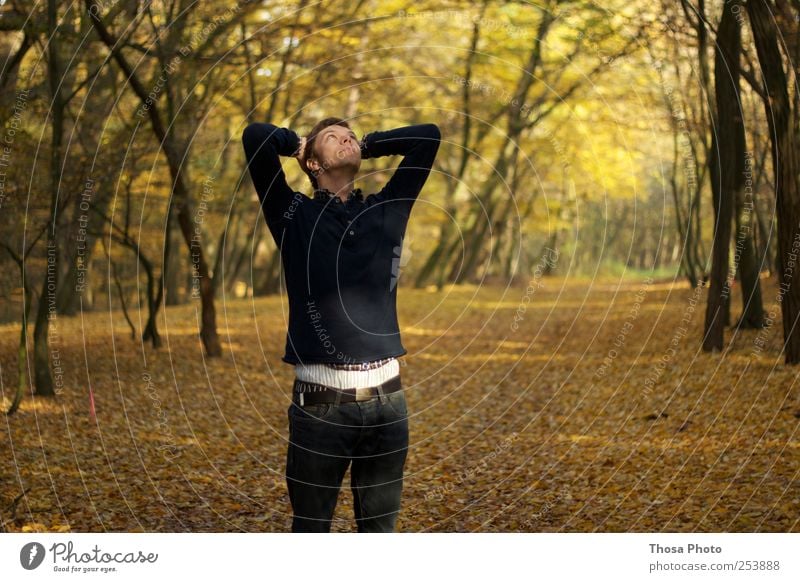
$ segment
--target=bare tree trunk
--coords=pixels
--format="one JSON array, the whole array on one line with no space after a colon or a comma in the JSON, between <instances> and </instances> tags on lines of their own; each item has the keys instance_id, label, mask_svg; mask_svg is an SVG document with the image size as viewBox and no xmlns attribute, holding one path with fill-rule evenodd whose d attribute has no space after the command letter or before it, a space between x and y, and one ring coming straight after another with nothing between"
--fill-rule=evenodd
<instances>
[{"instance_id":1,"label":"bare tree trunk","mask_svg":"<svg viewBox=\"0 0 800 582\"><path fill-rule=\"evenodd\" d=\"M58 21L56 0L48 0L47 12L49 40L48 45L48 78L52 103L52 138L50 162L50 191L51 197L49 221L46 236L46 267L37 309L37 315L34 330L34 367L36 394L40 396L56 396L51 373L48 341L49 329L49 313L51 303L55 314L55 297L58 280L58 254L56 244L56 229L58 214L58 194L60 182L60 176L64 113L65 104L62 92L58 57L59 43Z\"/></svg>"},{"instance_id":2,"label":"bare tree trunk","mask_svg":"<svg viewBox=\"0 0 800 582\"><path fill-rule=\"evenodd\" d=\"M169 306L179 305L182 303L179 290L182 278L181 275L181 262L180 251L174 246L176 233L176 222L174 214L170 214L171 218L166 223L165 238L170 238L170 247L175 250L167 255L167 261L164 265L163 270L163 274L165 290L164 305Z\"/></svg>"},{"instance_id":3,"label":"bare tree trunk","mask_svg":"<svg viewBox=\"0 0 800 582\"><path fill-rule=\"evenodd\" d=\"M132 321L128 311L124 290L114 262L105 242L105 238L101 237L105 254L109 263L109 267L111 271L113 281L117 290L124 316L131 330L131 339L135 340L136 336L136 329L134 324ZM111 308L111 304L109 300L109 311ZM109 292L109 298L111 295Z\"/></svg>"},{"instance_id":4,"label":"bare tree trunk","mask_svg":"<svg viewBox=\"0 0 800 582\"><path fill-rule=\"evenodd\" d=\"M27 332L30 307L33 297L32 291L29 285L25 284L23 290L23 305L21 326L18 353L18 377L17 388L14 399L11 404L6 414L10 415L14 414L19 407L24 395L28 377L27 373L28 367Z\"/></svg>"},{"instance_id":5,"label":"bare tree trunk","mask_svg":"<svg viewBox=\"0 0 800 582\"><path fill-rule=\"evenodd\" d=\"M139 252L137 255L145 270L147 277L148 291L147 295L148 299L148 318L143 331L143 341L151 341L154 348L161 348L162 342L157 327L157 315L164 297L165 283L165 277L164 266L168 264L172 246L171 243L171 237L166 236L162 257L162 267L158 282L158 290L155 289L156 283L152 264L148 261ZM173 212L172 208L168 208L167 222L171 219L169 213Z\"/></svg>"},{"instance_id":6,"label":"bare tree trunk","mask_svg":"<svg viewBox=\"0 0 800 582\"><path fill-rule=\"evenodd\" d=\"M752 161L745 157L746 162L744 188L737 190L736 211L736 247L739 251L738 271L741 285L742 303L742 313L736 324L738 328L751 329L758 329L763 327L763 304L760 283L760 264L756 255L753 236L755 220L753 215L755 207L753 196L754 190L752 186ZM748 184L747 176L751 177Z\"/></svg>"},{"instance_id":7,"label":"bare tree trunk","mask_svg":"<svg viewBox=\"0 0 800 582\"><path fill-rule=\"evenodd\" d=\"M253 283L254 291L253 296L262 296L277 293L280 287L281 267L281 260L280 251L276 249L271 256L268 262L266 269L264 270L260 284Z\"/></svg>"},{"instance_id":8,"label":"bare tree trunk","mask_svg":"<svg viewBox=\"0 0 800 582\"><path fill-rule=\"evenodd\" d=\"M716 108L713 125L711 154L709 161L715 222L709 292L707 299L703 345L703 351L722 351L724 343L724 327L728 322L730 299L729 272L729 256L731 236L731 223L736 197L742 186L745 154L744 129L740 106L739 63L741 49L739 24L736 15L741 12L737 0L725 3L717 35L715 50L715 92Z\"/></svg>"},{"instance_id":9,"label":"bare tree trunk","mask_svg":"<svg viewBox=\"0 0 800 582\"><path fill-rule=\"evenodd\" d=\"M752 215L750 223L757 264L758 274L765 270L770 276L775 271L774 266L776 259L772 249L775 239L773 226L774 221L770 221L771 228L767 229L761 211L759 207L765 204L768 200L755 198L755 194L762 192L762 184L767 182L764 178L767 157L770 147L768 139L764 136L763 143L759 133L754 133L752 148L753 154L745 175L751 177L751 186L753 194L753 202ZM757 110L747 112L757 116Z\"/></svg>"},{"instance_id":10,"label":"bare tree trunk","mask_svg":"<svg viewBox=\"0 0 800 582\"><path fill-rule=\"evenodd\" d=\"M264 233L264 228L258 229L255 240L252 241L252 245L245 241L238 250L237 257L233 265L233 269L228 279L228 290L229 294L233 293L235 283L248 255L248 249L253 248L253 255L260 244L260 243ZM251 279L249 286L252 292L255 286Z\"/></svg>"},{"instance_id":11,"label":"bare tree trunk","mask_svg":"<svg viewBox=\"0 0 800 582\"><path fill-rule=\"evenodd\" d=\"M157 321L156 317L163 297L163 268L161 281L159 285L158 294L156 294L156 281L152 262L148 258L135 240L131 237L125 222L125 229L117 225L107 216L99 211L96 207L92 205L91 209L105 221L111 231L109 236L114 240L132 251L144 269L147 279L147 291L148 319L142 334L143 341L150 341L154 348L159 348L163 344L157 330ZM99 237L105 237L101 231L91 231L92 236ZM165 244L165 255L169 254L170 244ZM130 197L127 202L130 204Z\"/></svg>"},{"instance_id":12,"label":"bare tree trunk","mask_svg":"<svg viewBox=\"0 0 800 582\"><path fill-rule=\"evenodd\" d=\"M779 285L781 298L785 361L788 365L800 363L800 335L796 326L800 308L800 286L792 254L797 252L794 239L800 236L797 225L800 220L800 189L798 185L797 133L797 111L792 110L788 89L788 81L779 47L777 30L773 17L775 6L765 0L749 0L746 5L767 97L763 99L771 140L776 192L778 231Z\"/></svg>"},{"instance_id":13,"label":"bare tree trunk","mask_svg":"<svg viewBox=\"0 0 800 582\"><path fill-rule=\"evenodd\" d=\"M24 259L25 254L20 258L7 243L0 243L4 246L13 259L17 264L20 272L23 290L23 301L20 337L18 351L18 376L17 387L14 398L6 414L11 415L17 411L24 396L25 389L27 385L28 355L27 345L28 345L27 339L28 319L33 296L33 292L26 276Z\"/></svg>"}]
</instances>

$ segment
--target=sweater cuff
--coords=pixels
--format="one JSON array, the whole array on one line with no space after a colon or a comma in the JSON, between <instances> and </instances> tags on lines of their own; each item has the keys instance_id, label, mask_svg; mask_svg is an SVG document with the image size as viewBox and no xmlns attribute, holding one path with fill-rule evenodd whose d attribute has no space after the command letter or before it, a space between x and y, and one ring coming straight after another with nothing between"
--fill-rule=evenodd
<instances>
[{"instance_id":1,"label":"sweater cuff","mask_svg":"<svg viewBox=\"0 0 800 582\"><path fill-rule=\"evenodd\" d=\"M282 152L281 155L291 157L295 157L299 153L298 151L302 140L297 133L292 130L286 129L286 136L288 143L288 147L286 152Z\"/></svg>"},{"instance_id":2,"label":"sweater cuff","mask_svg":"<svg viewBox=\"0 0 800 582\"><path fill-rule=\"evenodd\" d=\"M367 140L371 134L364 135L359 143L360 144L361 158L364 159L368 159L372 157L371 153L370 153Z\"/></svg>"},{"instance_id":3,"label":"sweater cuff","mask_svg":"<svg viewBox=\"0 0 800 582\"><path fill-rule=\"evenodd\" d=\"M300 153L300 145L302 142L302 140L298 138L297 144L295 148L289 156L290 157L297 157Z\"/></svg>"}]
</instances>

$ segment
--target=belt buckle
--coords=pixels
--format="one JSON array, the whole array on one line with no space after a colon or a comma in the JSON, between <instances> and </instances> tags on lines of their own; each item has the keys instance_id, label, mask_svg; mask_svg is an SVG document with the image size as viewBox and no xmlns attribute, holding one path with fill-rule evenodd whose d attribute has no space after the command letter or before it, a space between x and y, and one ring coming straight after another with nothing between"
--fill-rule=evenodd
<instances>
[{"instance_id":1,"label":"belt buckle","mask_svg":"<svg viewBox=\"0 0 800 582\"><path fill-rule=\"evenodd\" d=\"M371 393L371 388L367 387L360 388L355 388L355 401L362 401L371 399L373 396Z\"/></svg>"}]
</instances>

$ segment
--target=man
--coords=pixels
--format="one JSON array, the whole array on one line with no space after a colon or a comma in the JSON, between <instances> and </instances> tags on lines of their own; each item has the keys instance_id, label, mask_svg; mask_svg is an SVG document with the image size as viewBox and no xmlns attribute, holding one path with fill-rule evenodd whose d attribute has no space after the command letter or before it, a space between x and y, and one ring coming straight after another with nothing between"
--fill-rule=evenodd
<instances>
[{"instance_id":1,"label":"man","mask_svg":"<svg viewBox=\"0 0 800 582\"><path fill-rule=\"evenodd\" d=\"M329 532L341 484L350 462L356 524L359 532L393 532L400 507L404 466L409 442L406 400L400 380L398 357L407 353L401 342L396 311L397 267L410 211L429 174L440 144L440 130L435 124L422 124L369 133L359 141L345 119L325 118L302 140L294 131L267 123L251 123L241 136L250 172L271 234L281 253L289 305L289 320L283 361L295 366L293 400L288 409L289 439L286 462L286 480L293 512L292 532ZM403 160L380 192L366 196L354 184L362 159L403 154ZM295 157L312 182L313 198L292 190L287 184L280 160L279 155Z\"/></svg>"}]
</instances>

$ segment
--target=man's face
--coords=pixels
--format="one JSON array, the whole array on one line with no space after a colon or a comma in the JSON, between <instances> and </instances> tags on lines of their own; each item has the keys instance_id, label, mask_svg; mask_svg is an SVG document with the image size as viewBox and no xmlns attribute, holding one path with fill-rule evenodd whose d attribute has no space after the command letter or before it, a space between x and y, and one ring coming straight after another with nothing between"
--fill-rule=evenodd
<instances>
[{"instance_id":1,"label":"man's face","mask_svg":"<svg viewBox=\"0 0 800 582\"><path fill-rule=\"evenodd\" d=\"M355 134L351 129L338 125L332 125L323 129L316 137L313 144L314 158L309 160L308 166L315 171L325 171L336 168L342 168L351 167L354 174L359 170L361 161L360 147Z\"/></svg>"}]
</instances>

